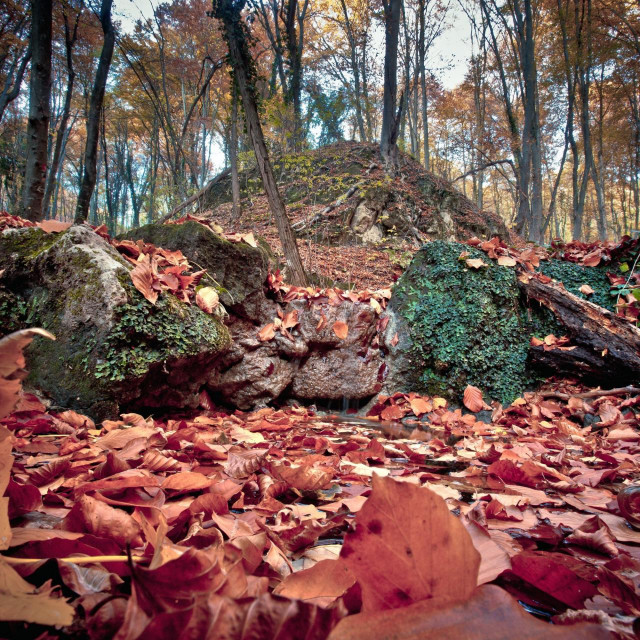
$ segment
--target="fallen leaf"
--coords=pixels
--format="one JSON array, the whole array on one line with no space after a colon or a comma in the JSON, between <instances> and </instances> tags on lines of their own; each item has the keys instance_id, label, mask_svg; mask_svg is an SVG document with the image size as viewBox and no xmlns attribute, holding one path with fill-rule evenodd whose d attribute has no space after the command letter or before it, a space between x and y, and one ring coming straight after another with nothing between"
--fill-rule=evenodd
<instances>
[{"instance_id":1,"label":"fallen leaf","mask_svg":"<svg viewBox=\"0 0 640 640\"><path fill-rule=\"evenodd\" d=\"M556 626L540 620L525 612L515 599L502 589L493 585L485 585L478 588L467 601L446 605L439 599L423 600L395 610L359 614L346 617L334 629L328 640L428 640L514 640L573 640L577 638L584 640L613 640L613 636L599 625L584 623L566 626Z\"/></svg>"},{"instance_id":2,"label":"fallen leaf","mask_svg":"<svg viewBox=\"0 0 640 640\"><path fill-rule=\"evenodd\" d=\"M480 269L482 267L487 267L488 265L480 258L477 258L473 259L466 259L465 262L468 267L476 269Z\"/></svg>"},{"instance_id":3,"label":"fallen leaf","mask_svg":"<svg viewBox=\"0 0 640 640\"><path fill-rule=\"evenodd\" d=\"M579 289L582 293L586 295L590 295L594 293L594 291L592 287L587 284L582 284Z\"/></svg>"},{"instance_id":4,"label":"fallen leaf","mask_svg":"<svg viewBox=\"0 0 640 640\"><path fill-rule=\"evenodd\" d=\"M362 589L363 612L403 607L420 600L438 598L443 602L468 598L476 587L480 557L462 523L450 513L445 501L426 488L373 475L371 495L356 517L356 529L346 535L340 557L356 577Z\"/></svg>"},{"instance_id":5,"label":"fallen leaf","mask_svg":"<svg viewBox=\"0 0 640 640\"><path fill-rule=\"evenodd\" d=\"M198 307L210 315L219 304L219 297L218 293L214 287L203 287L197 291L196 298L196 303Z\"/></svg>"},{"instance_id":6,"label":"fallen leaf","mask_svg":"<svg viewBox=\"0 0 640 640\"><path fill-rule=\"evenodd\" d=\"M333 324L332 330L339 339L343 340L347 338L349 329L347 324L340 321L338 321Z\"/></svg>"},{"instance_id":7,"label":"fallen leaf","mask_svg":"<svg viewBox=\"0 0 640 640\"><path fill-rule=\"evenodd\" d=\"M42 229L47 233L57 232L61 232L66 230L71 227L71 223L50 219L52 220L44 220L37 223L36 226Z\"/></svg>"},{"instance_id":8,"label":"fallen leaf","mask_svg":"<svg viewBox=\"0 0 640 640\"><path fill-rule=\"evenodd\" d=\"M158 298L158 291L153 288L154 278L154 273L150 256L144 253L138 261L130 273L131 280L136 288L150 303L155 304Z\"/></svg>"},{"instance_id":9,"label":"fallen leaf","mask_svg":"<svg viewBox=\"0 0 640 640\"><path fill-rule=\"evenodd\" d=\"M499 256L497 260L498 265L503 266L512 267L517 265L515 264L517 264L515 259L509 256Z\"/></svg>"},{"instance_id":10,"label":"fallen leaf","mask_svg":"<svg viewBox=\"0 0 640 640\"><path fill-rule=\"evenodd\" d=\"M481 411L484 407L484 403L481 390L474 386L468 385L464 391L463 402L466 408L475 413Z\"/></svg>"},{"instance_id":11,"label":"fallen leaf","mask_svg":"<svg viewBox=\"0 0 640 640\"><path fill-rule=\"evenodd\" d=\"M277 586L273 593L285 597L298 600L309 601L322 607L329 606L355 584L355 577L344 563L338 560L326 559L318 562L310 568L289 575Z\"/></svg>"},{"instance_id":12,"label":"fallen leaf","mask_svg":"<svg viewBox=\"0 0 640 640\"><path fill-rule=\"evenodd\" d=\"M262 328L258 333L258 337L259 341L264 342L272 340L275 336L276 328L274 323L269 323Z\"/></svg>"}]
</instances>

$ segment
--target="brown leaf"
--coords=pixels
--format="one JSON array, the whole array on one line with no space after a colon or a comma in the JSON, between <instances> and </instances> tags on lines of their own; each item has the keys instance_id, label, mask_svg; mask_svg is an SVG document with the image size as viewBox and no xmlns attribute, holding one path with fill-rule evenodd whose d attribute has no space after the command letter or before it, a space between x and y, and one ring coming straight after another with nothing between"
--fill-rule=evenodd
<instances>
[{"instance_id":1,"label":"brown leaf","mask_svg":"<svg viewBox=\"0 0 640 640\"><path fill-rule=\"evenodd\" d=\"M420 397L414 397L409 400L412 412L418 417L426 413L430 413L433 409L433 405L428 399Z\"/></svg>"},{"instance_id":2,"label":"brown leaf","mask_svg":"<svg viewBox=\"0 0 640 640\"><path fill-rule=\"evenodd\" d=\"M25 362L23 351L32 341L37 334L55 340L55 336L43 329L37 328L28 328L7 335L0 340L0 418L4 417L13 411L18 401L21 388L21 380L27 375L24 370Z\"/></svg>"},{"instance_id":3,"label":"brown leaf","mask_svg":"<svg viewBox=\"0 0 640 640\"><path fill-rule=\"evenodd\" d=\"M153 288L155 274L152 265L152 258L147 254L143 254L130 273L131 280L138 291L151 303L155 304L158 298L158 291Z\"/></svg>"},{"instance_id":4,"label":"brown leaf","mask_svg":"<svg viewBox=\"0 0 640 640\"><path fill-rule=\"evenodd\" d=\"M282 327L285 329L289 329L295 327L298 323L298 310L294 309L285 315L282 321Z\"/></svg>"},{"instance_id":5,"label":"brown leaf","mask_svg":"<svg viewBox=\"0 0 640 640\"><path fill-rule=\"evenodd\" d=\"M463 399L463 403L466 408L475 413L481 411L484 407L485 403L484 403L481 390L474 386L468 385L464 392Z\"/></svg>"},{"instance_id":6,"label":"brown leaf","mask_svg":"<svg viewBox=\"0 0 640 640\"><path fill-rule=\"evenodd\" d=\"M71 227L71 223L51 219L49 220L44 220L37 223L36 226L40 228L47 233L57 232L61 232L66 230Z\"/></svg>"},{"instance_id":7,"label":"brown leaf","mask_svg":"<svg viewBox=\"0 0 640 640\"><path fill-rule=\"evenodd\" d=\"M219 304L219 297L218 293L214 287L204 287L199 289L196 295L196 303L198 307L210 315Z\"/></svg>"},{"instance_id":8,"label":"brown leaf","mask_svg":"<svg viewBox=\"0 0 640 640\"><path fill-rule=\"evenodd\" d=\"M586 295L590 295L594 293L594 291L592 287L587 284L582 284L579 289L582 293Z\"/></svg>"},{"instance_id":9,"label":"brown leaf","mask_svg":"<svg viewBox=\"0 0 640 640\"><path fill-rule=\"evenodd\" d=\"M344 563L337 560L326 559L318 562L310 568L291 574L277 586L273 593L285 597L298 600L308 601L323 607L329 606L355 584L355 577Z\"/></svg>"},{"instance_id":10,"label":"brown leaf","mask_svg":"<svg viewBox=\"0 0 640 640\"><path fill-rule=\"evenodd\" d=\"M503 266L511 267L516 266L516 260L513 258L509 256L499 256L497 261L498 265Z\"/></svg>"},{"instance_id":11,"label":"brown leaf","mask_svg":"<svg viewBox=\"0 0 640 640\"><path fill-rule=\"evenodd\" d=\"M339 339L343 340L347 338L349 329L346 323L340 321L336 321L333 325L332 329L334 333Z\"/></svg>"},{"instance_id":12,"label":"brown leaf","mask_svg":"<svg viewBox=\"0 0 640 640\"><path fill-rule=\"evenodd\" d=\"M450 513L444 500L428 489L374 475L372 479L373 492L357 515L355 531L346 534L340 557L356 577L362 589L363 612L367 612L406 606L420 600L436 598L446 601L468 598L476 586L480 557L462 523Z\"/></svg>"},{"instance_id":13,"label":"brown leaf","mask_svg":"<svg viewBox=\"0 0 640 640\"><path fill-rule=\"evenodd\" d=\"M52 597L51 588L43 587L40 591L36 591L35 587L24 580L4 560L0 559L0 621L8 622L13 621L34 623L45 625L68 626L73 622L74 610L64 599Z\"/></svg>"},{"instance_id":14,"label":"brown leaf","mask_svg":"<svg viewBox=\"0 0 640 640\"><path fill-rule=\"evenodd\" d=\"M64 475L64 474L70 465L70 460L63 458L57 458L46 464L29 471L29 477L31 482L38 487L48 484L57 478Z\"/></svg>"},{"instance_id":15,"label":"brown leaf","mask_svg":"<svg viewBox=\"0 0 640 640\"><path fill-rule=\"evenodd\" d=\"M264 342L272 340L275 336L276 328L274 323L269 323L262 328L258 333L258 337L259 341Z\"/></svg>"},{"instance_id":16,"label":"brown leaf","mask_svg":"<svg viewBox=\"0 0 640 640\"><path fill-rule=\"evenodd\" d=\"M277 465L271 465L271 469L274 475L285 482L290 486L301 491L315 491L326 488L330 484L335 472L334 469L325 466L301 465L290 466L284 463Z\"/></svg>"},{"instance_id":17,"label":"brown leaf","mask_svg":"<svg viewBox=\"0 0 640 640\"><path fill-rule=\"evenodd\" d=\"M63 529L70 531L88 532L99 537L111 538L123 547L129 544L135 546L141 542L140 535L140 526L129 514L122 510L115 508L87 495L82 495L77 501L63 522Z\"/></svg>"},{"instance_id":18,"label":"brown leaf","mask_svg":"<svg viewBox=\"0 0 640 640\"><path fill-rule=\"evenodd\" d=\"M207 488L212 484L212 480L201 473L195 472L180 472L166 478L161 485L164 490L169 490L183 493L202 490Z\"/></svg>"},{"instance_id":19,"label":"brown leaf","mask_svg":"<svg viewBox=\"0 0 640 640\"><path fill-rule=\"evenodd\" d=\"M266 451L260 451L248 450L250 451L229 452L227 462L225 466L227 474L233 478L242 478L247 477L259 469L262 465L266 456Z\"/></svg>"},{"instance_id":20,"label":"brown leaf","mask_svg":"<svg viewBox=\"0 0 640 640\"><path fill-rule=\"evenodd\" d=\"M481 258L478 258L474 259L466 259L465 262L468 267L476 269L480 269L482 267L486 267L488 266Z\"/></svg>"},{"instance_id":21,"label":"brown leaf","mask_svg":"<svg viewBox=\"0 0 640 640\"><path fill-rule=\"evenodd\" d=\"M365 613L349 616L343 619L329 636L329 640L399 640L487 640L573 640L577 638L584 640L606 640L614 637L599 625L583 623L566 626L555 626L537 619L528 613L505 591L494 585L484 585L476 590L468 601L444 606L439 599L421 601L396 610Z\"/></svg>"}]
</instances>

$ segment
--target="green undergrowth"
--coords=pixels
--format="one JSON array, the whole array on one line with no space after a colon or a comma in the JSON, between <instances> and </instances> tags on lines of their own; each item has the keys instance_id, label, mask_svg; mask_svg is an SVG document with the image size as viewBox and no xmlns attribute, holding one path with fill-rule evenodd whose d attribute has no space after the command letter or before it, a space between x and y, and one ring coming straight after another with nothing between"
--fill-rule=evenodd
<instances>
[{"instance_id":1,"label":"green undergrowth","mask_svg":"<svg viewBox=\"0 0 640 640\"><path fill-rule=\"evenodd\" d=\"M207 350L218 351L230 346L230 338L227 330L215 319L201 311L197 306L184 303L171 295L163 294L153 306L131 286L126 284L129 303L118 307L114 325L98 348L94 376L112 381L117 381L144 376L150 367L172 359L185 358L198 355L206 344Z\"/></svg>"},{"instance_id":2,"label":"green undergrowth","mask_svg":"<svg viewBox=\"0 0 640 640\"><path fill-rule=\"evenodd\" d=\"M611 295L611 285L607 273L615 269L611 265L588 267L571 262L553 259L548 261L541 261L539 271L545 275L563 283L566 289L573 294L614 312L615 297ZM580 287L586 284L590 286L595 293L587 295L581 292Z\"/></svg>"},{"instance_id":3,"label":"green undergrowth","mask_svg":"<svg viewBox=\"0 0 640 640\"><path fill-rule=\"evenodd\" d=\"M526 366L531 335L558 334L559 328L551 313L539 307L526 308L518 290L515 269L500 266L478 250L459 243L435 241L424 245L416 255L412 264L398 282L394 291L395 307L407 324L410 336L409 355L417 364L415 384L433 395L460 396L468 384L480 387L489 398L509 403L538 378ZM459 255L468 251L468 258L481 258L488 266L477 269L469 268Z\"/></svg>"}]
</instances>

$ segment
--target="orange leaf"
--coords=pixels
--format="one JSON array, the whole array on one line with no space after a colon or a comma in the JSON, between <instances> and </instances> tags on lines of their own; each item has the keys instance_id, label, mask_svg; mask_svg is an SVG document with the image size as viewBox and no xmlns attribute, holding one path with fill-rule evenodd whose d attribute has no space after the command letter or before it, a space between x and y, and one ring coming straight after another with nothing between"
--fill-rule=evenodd
<instances>
[{"instance_id":1,"label":"orange leaf","mask_svg":"<svg viewBox=\"0 0 640 640\"><path fill-rule=\"evenodd\" d=\"M414 397L409 400L412 412L418 417L433 410L433 407L430 401L424 398L418 397Z\"/></svg>"},{"instance_id":2,"label":"orange leaf","mask_svg":"<svg viewBox=\"0 0 640 640\"><path fill-rule=\"evenodd\" d=\"M284 597L311 602L323 607L328 606L345 593L355 582L355 578L347 566L338 560L325 559L307 569L291 574L277 586L273 593Z\"/></svg>"},{"instance_id":3,"label":"orange leaf","mask_svg":"<svg viewBox=\"0 0 640 640\"><path fill-rule=\"evenodd\" d=\"M465 407L475 413L480 411L484 408L485 404L483 400L482 393L477 387L468 385L464 392L463 401Z\"/></svg>"},{"instance_id":4,"label":"orange leaf","mask_svg":"<svg viewBox=\"0 0 640 640\"><path fill-rule=\"evenodd\" d=\"M298 310L292 310L285 315L282 321L282 327L285 329L294 328L298 323Z\"/></svg>"},{"instance_id":5,"label":"orange leaf","mask_svg":"<svg viewBox=\"0 0 640 640\"><path fill-rule=\"evenodd\" d=\"M342 340L346 339L348 334L348 326L345 322L338 321L333 324L332 329L337 337Z\"/></svg>"},{"instance_id":6,"label":"orange leaf","mask_svg":"<svg viewBox=\"0 0 640 640\"><path fill-rule=\"evenodd\" d=\"M469 598L476 586L480 557L462 523L450 513L444 500L428 489L374 474L372 480L373 492L357 515L355 531L346 535L340 557L354 574L362 589L363 613L406 606L416 601L437 598L444 602Z\"/></svg>"},{"instance_id":7,"label":"orange leaf","mask_svg":"<svg viewBox=\"0 0 640 640\"><path fill-rule=\"evenodd\" d=\"M67 230L71 225L71 223L54 220L43 220L45 221L38 222L36 226L44 230L46 233L59 232Z\"/></svg>"},{"instance_id":8,"label":"orange leaf","mask_svg":"<svg viewBox=\"0 0 640 640\"><path fill-rule=\"evenodd\" d=\"M259 331L258 336L259 341L264 342L272 340L275 336L276 329L274 323L270 323L266 325Z\"/></svg>"},{"instance_id":9,"label":"orange leaf","mask_svg":"<svg viewBox=\"0 0 640 640\"><path fill-rule=\"evenodd\" d=\"M153 288L154 276L150 255L143 255L134 268L130 273L131 280L136 288L147 300L153 304L157 301L158 295L158 291Z\"/></svg>"},{"instance_id":10,"label":"orange leaf","mask_svg":"<svg viewBox=\"0 0 640 640\"><path fill-rule=\"evenodd\" d=\"M279 478L285 482L290 486L301 491L315 491L326 488L330 483L334 475L334 470L329 467L323 466L301 465L291 466L284 464L272 465L271 469L275 477Z\"/></svg>"},{"instance_id":11,"label":"orange leaf","mask_svg":"<svg viewBox=\"0 0 640 640\"><path fill-rule=\"evenodd\" d=\"M586 295L590 295L594 293L594 291L592 287L587 284L583 284L579 289L582 293Z\"/></svg>"},{"instance_id":12,"label":"orange leaf","mask_svg":"<svg viewBox=\"0 0 640 640\"><path fill-rule=\"evenodd\" d=\"M564 626L552 625L537 619L528 613L505 591L494 585L484 585L476 590L469 600L446 606L438 599L421 601L396 610L357 614L344 618L329 636L329 640L395 640L399 638L410 640L426 640L430 639L447 640L484 640L488 638L503 640L514 638L525 640L605 640L614 638L601 625L586 623Z\"/></svg>"},{"instance_id":13,"label":"orange leaf","mask_svg":"<svg viewBox=\"0 0 640 640\"><path fill-rule=\"evenodd\" d=\"M482 259L478 258L474 259L466 259L465 262L468 267L476 269L481 269L479 268L484 267L488 266Z\"/></svg>"}]
</instances>

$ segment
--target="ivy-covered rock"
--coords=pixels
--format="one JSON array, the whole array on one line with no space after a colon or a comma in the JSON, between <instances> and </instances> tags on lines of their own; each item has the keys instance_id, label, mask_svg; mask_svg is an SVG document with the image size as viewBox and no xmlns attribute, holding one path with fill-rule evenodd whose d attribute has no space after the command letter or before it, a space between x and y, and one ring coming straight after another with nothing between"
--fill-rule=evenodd
<instances>
[{"instance_id":1,"label":"ivy-covered rock","mask_svg":"<svg viewBox=\"0 0 640 640\"><path fill-rule=\"evenodd\" d=\"M255 308L264 299L263 288L268 272L269 262L273 257L268 246L262 239L258 238L258 249L243 243L231 243L215 233L209 228L195 221L188 221L182 224L150 224L127 232L121 237L135 241L139 239L170 250L180 250L194 267L207 270L207 275L214 280L206 283L217 287L221 301L227 309L239 315L256 318L260 310Z\"/></svg>"},{"instance_id":2,"label":"ivy-covered rock","mask_svg":"<svg viewBox=\"0 0 640 640\"><path fill-rule=\"evenodd\" d=\"M424 391L430 394L459 398L468 384L482 388L486 398L509 402L535 381L535 375L526 367L531 335L561 334L561 330L550 313L540 308L527 309L519 293L514 268L500 266L479 250L454 242L434 241L423 246L397 284L391 302L391 319L386 336L398 334L399 343L390 349L390 373L385 385L388 390L402 388ZM486 265L477 269L467 266L466 259L481 259Z\"/></svg>"},{"instance_id":3,"label":"ivy-covered rock","mask_svg":"<svg viewBox=\"0 0 640 640\"><path fill-rule=\"evenodd\" d=\"M567 290L579 297L614 312L616 298L610 294L611 284L606 272L617 270L610 265L606 265L594 267L587 267L576 263L555 259L541 261L539 271L557 281L562 282ZM585 284L593 288L594 294L584 294L579 290Z\"/></svg>"},{"instance_id":4,"label":"ivy-covered rock","mask_svg":"<svg viewBox=\"0 0 640 640\"><path fill-rule=\"evenodd\" d=\"M132 266L114 249L87 226L75 226L64 232L48 234L37 228L9 229L0 235L0 335L24 326L40 326L55 334L57 341L34 341L28 352L29 383L49 395L55 404L84 411L98 419L118 414L119 407L187 406L193 404L211 365L230 344L229 332L219 321L201 311L197 306L183 303L169 295L162 295L153 306L133 287L129 274Z\"/></svg>"}]
</instances>

